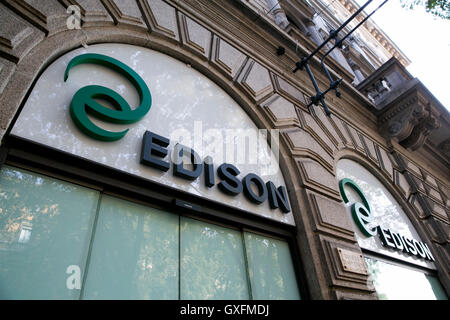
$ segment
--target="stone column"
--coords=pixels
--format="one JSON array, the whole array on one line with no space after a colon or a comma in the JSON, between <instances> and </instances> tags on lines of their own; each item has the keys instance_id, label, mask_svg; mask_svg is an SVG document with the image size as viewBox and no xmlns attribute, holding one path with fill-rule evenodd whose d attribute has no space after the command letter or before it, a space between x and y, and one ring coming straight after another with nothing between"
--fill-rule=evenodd
<instances>
[{"instance_id":1,"label":"stone column","mask_svg":"<svg viewBox=\"0 0 450 320\"><path fill-rule=\"evenodd\" d=\"M318 45L323 44L324 40L322 36L319 32L314 21L310 20L309 20L306 25L309 33L310 33L312 38L314 42ZM335 48L329 55L329 57L333 58L335 60L341 65L348 71L351 73L353 73L352 69L343 55L340 50L340 48ZM334 43L333 41L329 41L324 47L325 51L333 47Z\"/></svg>"},{"instance_id":2,"label":"stone column","mask_svg":"<svg viewBox=\"0 0 450 320\"><path fill-rule=\"evenodd\" d=\"M269 7L269 9L274 16L275 18L275 23L283 29L285 29L289 24L289 23L285 14L279 3L279 1L275 0L266 0Z\"/></svg>"},{"instance_id":3,"label":"stone column","mask_svg":"<svg viewBox=\"0 0 450 320\"><path fill-rule=\"evenodd\" d=\"M307 29L311 36L314 42L318 45L320 45L323 41L323 40L320 34L317 29L315 24L312 20L308 20L306 24Z\"/></svg>"},{"instance_id":4,"label":"stone column","mask_svg":"<svg viewBox=\"0 0 450 320\"><path fill-rule=\"evenodd\" d=\"M358 64L357 64L349 57L347 60L355 75L356 79L355 84L357 84L361 82L365 79L362 73Z\"/></svg>"}]
</instances>

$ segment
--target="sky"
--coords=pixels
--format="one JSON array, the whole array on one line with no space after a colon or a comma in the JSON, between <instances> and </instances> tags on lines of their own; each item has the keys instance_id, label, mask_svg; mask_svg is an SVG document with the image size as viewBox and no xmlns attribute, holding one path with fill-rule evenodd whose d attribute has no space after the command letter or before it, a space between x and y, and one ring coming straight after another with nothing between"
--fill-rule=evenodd
<instances>
[{"instance_id":1,"label":"sky","mask_svg":"<svg viewBox=\"0 0 450 320\"><path fill-rule=\"evenodd\" d=\"M371 18L386 34L409 59L412 63L406 68L413 76L418 78L439 101L450 111L450 20L444 20L439 18L435 18L430 14L426 13L425 9L421 6L417 6L414 10L403 9L400 4L400 0L389 0L383 7L374 14ZM375 0L365 10L369 13L383 1ZM361 5L367 0L355 0Z\"/></svg>"}]
</instances>

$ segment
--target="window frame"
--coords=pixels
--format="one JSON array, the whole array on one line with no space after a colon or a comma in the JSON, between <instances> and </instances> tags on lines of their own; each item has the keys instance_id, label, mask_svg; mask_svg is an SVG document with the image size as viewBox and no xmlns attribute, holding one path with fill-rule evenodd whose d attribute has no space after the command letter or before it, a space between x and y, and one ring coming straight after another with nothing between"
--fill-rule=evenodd
<instances>
[{"instance_id":1,"label":"window frame","mask_svg":"<svg viewBox=\"0 0 450 320\"><path fill-rule=\"evenodd\" d=\"M397 259L394 257L387 256L370 250L361 248L362 253L364 258L368 258L372 259L391 264L396 266L423 273L438 278L437 270L430 269L425 267L413 264L409 262Z\"/></svg>"}]
</instances>

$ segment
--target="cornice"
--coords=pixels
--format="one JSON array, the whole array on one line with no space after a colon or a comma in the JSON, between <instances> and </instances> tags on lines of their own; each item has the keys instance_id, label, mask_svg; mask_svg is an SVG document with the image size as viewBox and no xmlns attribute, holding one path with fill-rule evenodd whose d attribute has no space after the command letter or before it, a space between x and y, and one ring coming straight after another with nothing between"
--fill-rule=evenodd
<instances>
[{"instance_id":1,"label":"cornice","mask_svg":"<svg viewBox=\"0 0 450 320\"><path fill-rule=\"evenodd\" d=\"M376 24L373 20L369 19L360 27L365 29L370 36L389 54L397 59L406 67L412 62L407 57L385 33ZM330 12L329 7L330 5L325 3L320 0L311 0L321 11L321 15L325 15L328 22L337 26L342 23L336 19L334 15ZM348 11L348 17L359 9L361 7L353 0L339 0L339 5ZM355 18L358 23L367 16L364 11ZM367 53L373 57L371 58L377 58L369 47ZM348 25L345 29L344 27L345 32L351 31ZM338 5L333 5L334 1L330 3L336 8ZM329 3L332 0L328 0Z\"/></svg>"},{"instance_id":2,"label":"cornice","mask_svg":"<svg viewBox=\"0 0 450 320\"><path fill-rule=\"evenodd\" d=\"M408 58L396 45L377 25L373 20L369 19L368 21L361 26L371 34L371 35L384 49L401 62L403 66L407 67L411 62ZM339 0L339 3L347 9L351 14L361 7L353 0ZM367 16L364 11L356 18L359 22Z\"/></svg>"}]
</instances>

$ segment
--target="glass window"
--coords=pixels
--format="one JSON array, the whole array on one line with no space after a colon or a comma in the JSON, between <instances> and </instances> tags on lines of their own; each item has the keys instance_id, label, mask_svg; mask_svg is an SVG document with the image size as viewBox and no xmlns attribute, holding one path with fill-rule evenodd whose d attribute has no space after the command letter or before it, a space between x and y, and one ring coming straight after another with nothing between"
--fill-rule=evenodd
<instances>
[{"instance_id":1,"label":"glass window","mask_svg":"<svg viewBox=\"0 0 450 320\"><path fill-rule=\"evenodd\" d=\"M287 242L251 233L245 232L244 234L247 257L253 297L253 299L269 300L282 299L301 299L297 285L295 273L289 249Z\"/></svg>"},{"instance_id":2,"label":"glass window","mask_svg":"<svg viewBox=\"0 0 450 320\"><path fill-rule=\"evenodd\" d=\"M446 294L436 277L424 274L424 273L378 260L365 257L366 263L378 295L379 299L400 300L447 300Z\"/></svg>"},{"instance_id":3,"label":"glass window","mask_svg":"<svg viewBox=\"0 0 450 320\"><path fill-rule=\"evenodd\" d=\"M241 233L238 231L203 222L186 218L181 218L181 238L180 242L181 266L181 276L180 299L249 299L245 260Z\"/></svg>"},{"instance_id":4,"label":"glass window","mask_svg":"<svg viewBox=\"0 0 450 320\"><path fill-rule=\"evenodd\" d=\"M179 219L176 215L127 201L102 195L97 225L92 247L83 298L88 299L178 299L178 231Z\"/></svg>"},{"instance_id":5,"label":"glass window","mask_svg":"<svg viewBox=\"0 0 450 320\"><path fill-rule=\"evenodd\" d=\"M76 185L8 166L3 166L0 172L0 299L78 299L80 290L68 290L66 282L70 274L65 273L74 266L80 270L84 267L99 195L97 191L92 190ZM81 273L73 274L78 277L72 285L80 287Z\"/></svg>"},{"instance_id":6,"label":"glass window","mask_svg":"<svg viewBox=\"0 0 450 320\"><path fill-rule=\"evenodd\" d=\"M217 299L299 299L300 297L288 244L284 241L196 220L110 196L73 184L8 166L3 166L0 172L0 299Z\"/></svg>"}]
</instances>

